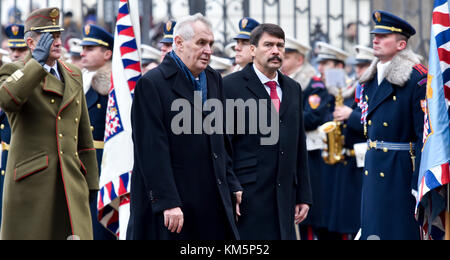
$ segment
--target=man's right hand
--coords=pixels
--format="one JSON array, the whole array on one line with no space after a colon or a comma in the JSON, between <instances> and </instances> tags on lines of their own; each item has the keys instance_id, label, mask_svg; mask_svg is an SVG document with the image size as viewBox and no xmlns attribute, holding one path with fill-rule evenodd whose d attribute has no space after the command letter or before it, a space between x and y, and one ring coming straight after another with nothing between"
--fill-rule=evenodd
<instances>
[{"instance_id":1,"label":"man's right hand","mask_svg":"<svg viewBox=\"0 0 450 260\"><path fill-rule=\"evenodd\" d=\"M183 228L184 220L183 212L182 212L181 208L177 207L172 209L166 210L163 212L164 216L164 224L167 229L173 233L175 232L179 234Z\"/></svg>"},{"instance_id":2,"label":"man's right hand","mask_svg":"<svg viewBox=\"0 0 450 260\"><path fill-rule=\"evenodd\" d=\"M46 64L48 58L50 53L51 47L54 41L53 35L49 33L44 33L41 37L36 47L32 53L32 57L42 65Z\"/></svg>"}]
</instances>

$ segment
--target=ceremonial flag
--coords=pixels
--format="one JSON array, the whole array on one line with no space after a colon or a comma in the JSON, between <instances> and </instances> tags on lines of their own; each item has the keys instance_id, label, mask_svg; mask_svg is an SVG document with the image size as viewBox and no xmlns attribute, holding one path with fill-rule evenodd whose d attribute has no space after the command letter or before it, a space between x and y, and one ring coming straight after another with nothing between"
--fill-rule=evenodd
<instances>
[{"instance_id":1,"label":"ceremonial flag","mask_svg":"<svg viewBox=\"0 0 450 260\"><path fill-rule=\"evenodd\" d=\"M134 160L131 121L131 109L135 86L141 75L140 50L139 46L140 42L140 31L138 5L138 0L120 0L119 9L116 26L112 65L111 85L107 110L105 133L105 144L101 167L100 188L98 199L98 220L108 229L115 234L122 240L126 238L126 230L130 213L129 203L130 183Z\"/></svg>"},{"instance_id":2,"label":"ceremonial flag","mask_svg":"<svg viewBox=\"0 0 450 260\"><path fill-rule=\"evenodd\" d=\"M445 232L445 219L447 199L447 186L450 182L449 164L450 160L450 134L449 125L448 102L450 95L450 26L449 5L448 0L435 0L434 5L430 44L429 67L427 90L427 101L423 105L425 112L424 141L418 185L416 216L422 226L424 238L429 239L440 240L444 238Z\"/></svg>"}]
</instances>

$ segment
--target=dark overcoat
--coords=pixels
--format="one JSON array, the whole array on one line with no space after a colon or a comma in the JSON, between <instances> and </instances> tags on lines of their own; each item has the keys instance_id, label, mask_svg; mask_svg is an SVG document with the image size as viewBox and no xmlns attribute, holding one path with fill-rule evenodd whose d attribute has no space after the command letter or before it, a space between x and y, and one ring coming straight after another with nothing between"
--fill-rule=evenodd
<instances>
[{"instance_id":1,"label":"dark overcoat","mask_svg":"<svg viewBox=\"0 0 450 260\"><path fill-rule=\"evenodd\" d=\"M230 75L223 80L227 99L257 100L265 100L268 105L268 125L279 123L279 138L275 145L261 145L261 138L268 136L261 133L261 129L258 129L257 134L249 134L249 116L255 117L246 112L245 122L246 126L246 135L235 134L231 136L233 148L233 164L235 173L244 189L243 201L241 205L242 216L237 223L242 240L263 240L294 239L294 221L295 205L300 204L312 204L312 199L307 160L307 156L303 116L303 104L301 87L297 82L279 73L279 80L283 93L279 117L279 122L271 122L270 113L274 107L269 95L256 74L251 63L242 71ZM260 116L262 107L258 107L258 119Z\"/></svg>"},{"instance_id":2,"label":"dark overcoat","mask_svg":"<svg viewBox=\"0 0 450 260\"><path fill-rule=\"evenodd\" d=\"M385 240L402 240L419 239L419 226L415 219L415 197L412 190L417 190L417 174L420 167L420 159L423 139L424 111L422 107L425 99L427 72L415 54L410 51L404 51L396 55L388 67L386 77L378 86L376 63L379 61L375 61L362 78L360 83L364 84L364 99L368 104L368 114L367 118L368 138L373 141L399 143L415 143L415 170L414 172L410 151L398 151L369 149L366 155L363 183L362 210L362 239L375 238Z\"/></svg>"},{"instance_id":3,"label":"dark overcoat","mask_svg":"<svg viewBox=\"0 0 450 260\"><path fill-rule=\"evenodd\" d=\"M135 163L131 183L131 214L127 239L215 240L234 239L239 238L236 226L231 193L242 189L232 171L229 145L226 135L218 133L208 134L194 134L194 117L204 119L209 113L202 113L200 107L194 105L194 87L188 80L186 76L168 54L162 64L142 77L136 87L132 110L132 121ZM164 225L163 211L181 206L184 216L184 224L181 234L171 234ZM205 70L208 84L208 99L217 99L224 102L222 80L219 74L209 67ZM183 111L192 117L185 120L180 124L191 124L190 130L192 134L185 132L177 135L172 126L172 121L177 122L176 118ZM180 109L176 105L175 99L188 106Z\"/></svg>"}]
</instances>

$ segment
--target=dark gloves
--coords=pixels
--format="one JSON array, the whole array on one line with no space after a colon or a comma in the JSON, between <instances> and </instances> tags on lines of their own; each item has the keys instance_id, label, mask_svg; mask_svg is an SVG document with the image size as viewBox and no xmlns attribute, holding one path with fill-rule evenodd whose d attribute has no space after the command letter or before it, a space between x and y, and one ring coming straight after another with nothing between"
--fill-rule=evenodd
<instances>
[{"instance_id":1,"label":"dark gloves","mask_svg":"<svg viewBox=\"0 0 450 260\"><path fill-rule=\"evenodd\" d=\"M32 53L32 57L37 61L43 66L46 63L49 56L51 47L54 41L53 35L49 33L44 33L41 37L35 49Z\"/></svg>"}]
</instances>

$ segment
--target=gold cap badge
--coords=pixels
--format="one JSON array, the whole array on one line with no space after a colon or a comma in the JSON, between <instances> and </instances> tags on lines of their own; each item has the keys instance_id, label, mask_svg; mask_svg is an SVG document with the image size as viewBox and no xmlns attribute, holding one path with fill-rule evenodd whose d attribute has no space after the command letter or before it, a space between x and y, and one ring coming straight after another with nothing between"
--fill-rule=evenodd
<instances>
[{"instance_id":1,"label":"gold cap badge","mask_svg":"<svg viewBox=\"0 0 450 260\"><path fill-rule=\"evenodd\" d=\"M243 19L241 25L243 30L244 29L246 28L248 24L248 20L247 19Z\"/></svg>"},{"instance_id":2,"label":"gold cap badge","mask_svg":"<svg viewBox=\"0 0 450 260\"><path fill-rule=\"evenodd\" d=\"M172 21L168 21L166 24L166 29L168 32L171 31L172 27Z\"/></svg>"},{"instance_id":3,"label":"gold cap badge","mask_svg":"<svg viewBox=\"0 0 450 260\"><path fill-rule=\"evenodd\" d=\"M19 32L19 27L15 25L11 27L11 30L14 36L17 36Z\"/></svg>"},{"instance_id":4,"label":"gold cap badge","mask_svg":"<svg viewBox=\"0 0 450 260\"><path fill-rule=\"evenodd\" d=\"M379 24L381 21L381 13L377 12L375 13L375 17Z\"/></svg>"},{"instance_id":5,"label":"gold cap badge","mask_svg":"<svg viewBox=\"0 0 450 260\"><path fill-rule=\"evenodd\" d=\"M84 27L85 33L87 35L91 34L90 33L90 30L91 28L89 24Z\"/></svg>"}]
</instances>

